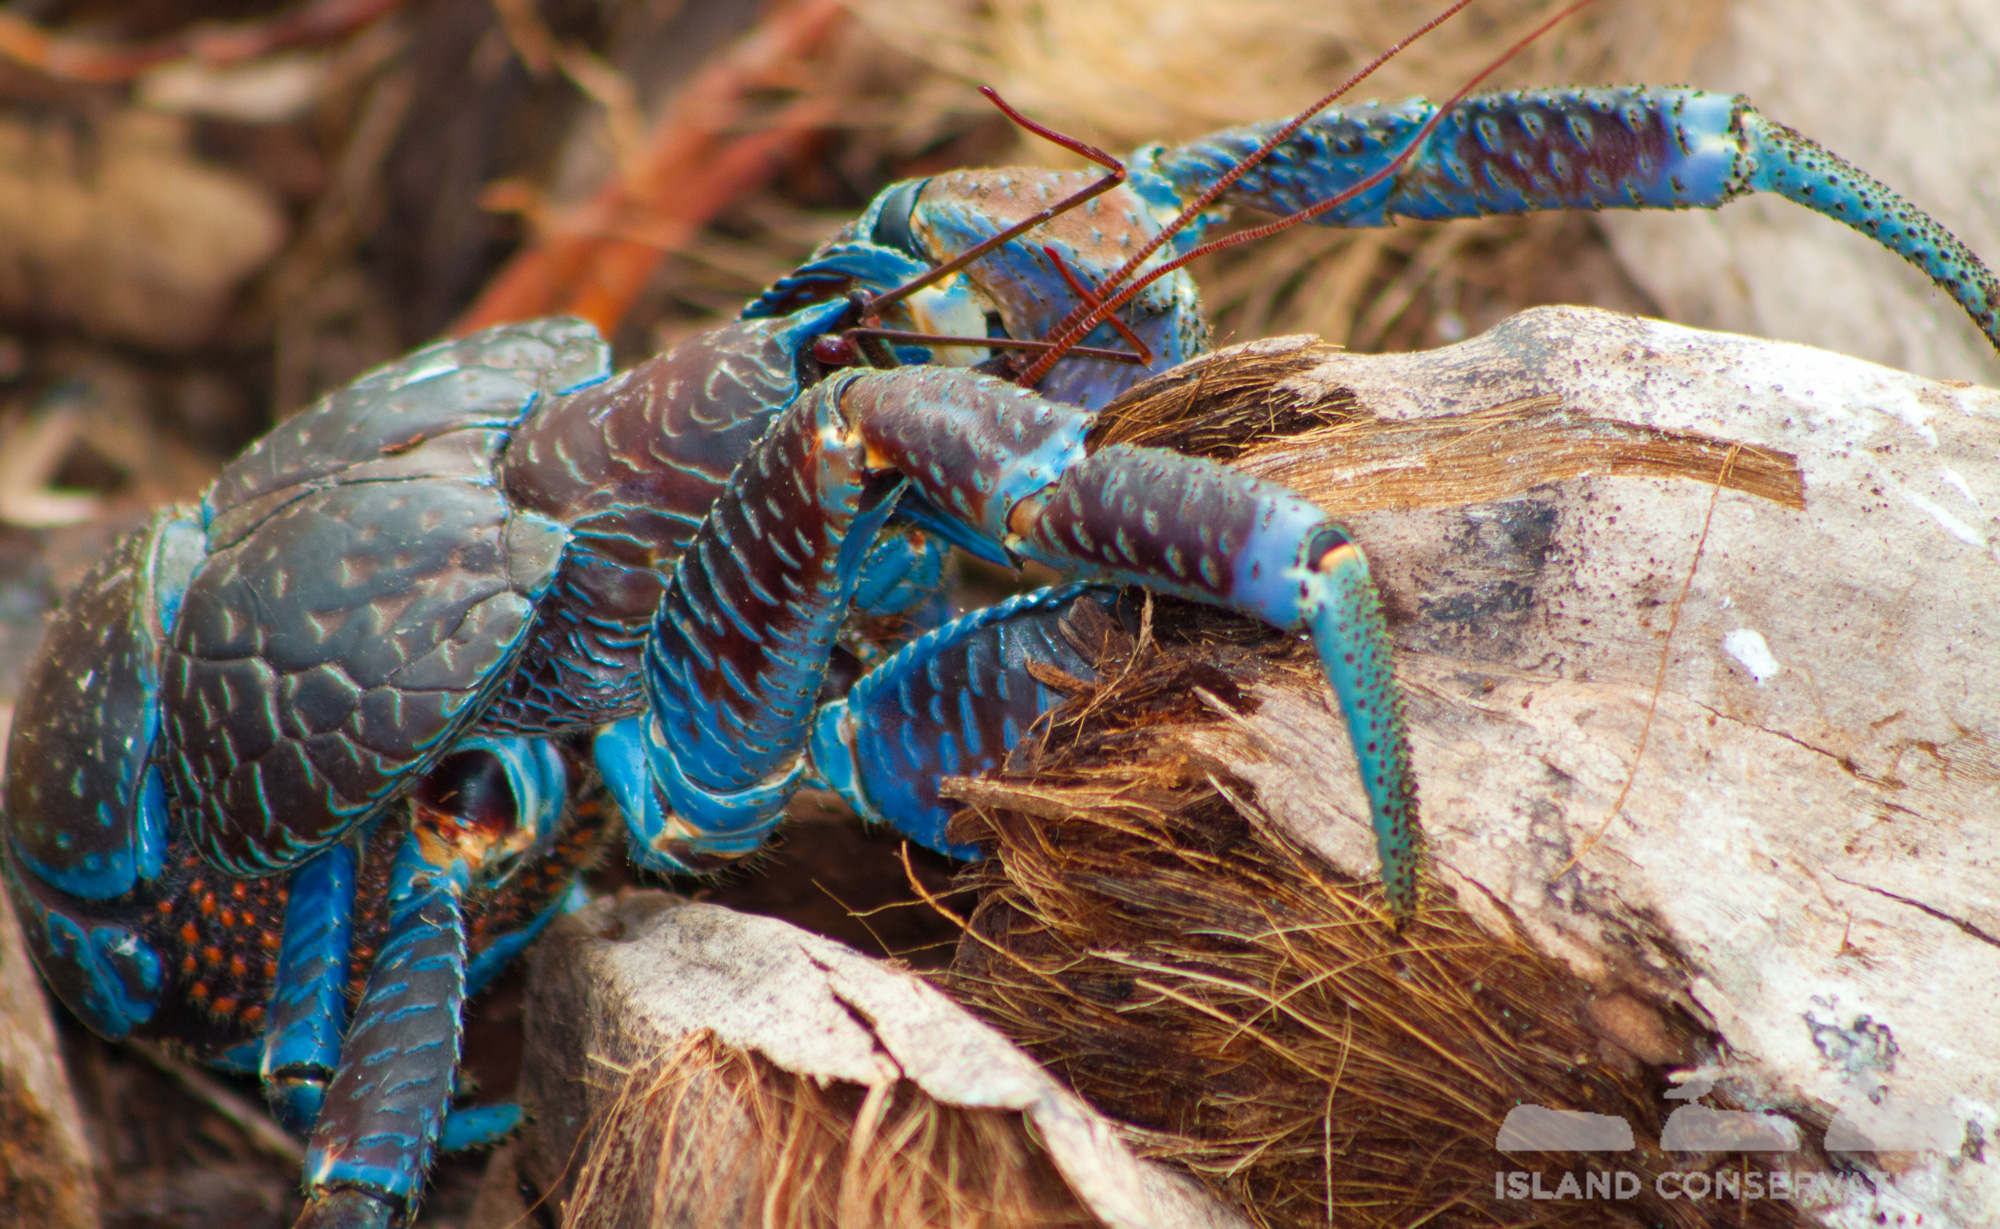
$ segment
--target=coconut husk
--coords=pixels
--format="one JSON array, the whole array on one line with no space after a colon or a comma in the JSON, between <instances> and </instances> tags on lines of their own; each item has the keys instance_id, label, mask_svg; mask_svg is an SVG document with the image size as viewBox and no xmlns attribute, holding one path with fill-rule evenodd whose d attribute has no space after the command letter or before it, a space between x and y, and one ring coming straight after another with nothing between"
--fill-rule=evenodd
<instances>
[{"instance_id":1,"label":"coconut husk","mask_svg":"<svg viewBox=\"0 0 2000 1229\"><path fill-rule=\"evenodd\" d=\"M1002 1037L914 975L783 922L650 891L605 900L558 922L536 954L528 1006L528 1056L521 1093L536 1117L533 1129L489 1170L475 1226L506 1226L533 1209L564 1225L994 1226L1108 1225L1168 1229L1228 1229L1243 1222L1181 1174L1136 1157L1107 1122Z\"/></svg>"},{"instance_id":2,"label":"coconut husk","mask_svg":"<svg viewBox=\"0 0 2000 1229\"><path fill-rule=\"evenodd\" d=\"M1596 986L1513 935L1494 935L1442 893L1432 893L1416 921L1396 931L1373 880L1340 871L1257 809L1257 789L1217 759L1191 752L1183 734L1225 712L1257 713L1259 687L1315 687L1316 661L1296 643L1180 603L1156 601L1144 637L1092 628L1079 641L1107 646L1097 668L1110 681L1075 697L997 781L961 781L952 792L968 805L953 833L995 851L972 875L984 891L944 986L1106 1112L1128 1124L1141 1153L1180 1164L1265 1226L1491 1224L1502 1211L1518 1225L1709 1225L1713 1210L1664 1195L1658 1181L1741 1166L1742 1154L1680 1159L1662 1149L1664 1073L1714 1048L1714 1038L1691 1013ZM1636 1151L1506 1157L1495 1148L1511 1110L1523 1104L1605 1115L1631 1124ZM1494 1199L1496 1173L1537 1170L1542 1188L1566 1199L1511 1206ZM1790 1205L1752 1202L1728 1223L1776 1226L1812 1223Z\"/></svg>"}]
</instances>

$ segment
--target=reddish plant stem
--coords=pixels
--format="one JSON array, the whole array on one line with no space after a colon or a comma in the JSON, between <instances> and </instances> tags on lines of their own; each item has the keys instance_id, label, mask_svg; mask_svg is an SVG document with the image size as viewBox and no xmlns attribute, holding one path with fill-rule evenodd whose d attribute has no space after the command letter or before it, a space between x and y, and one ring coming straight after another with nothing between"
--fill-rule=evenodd
<instances>
[{"instance_id":1,"label":"reddish plant stem","mask_svg":"<svg viewBox=\"0 0 2000 1229\"><path fill-rule=\"evenodd\" d=\"M801 0L770 15L758 29L696 75L653 128L641 153L588 201L554 221L504 268L450 331L457 336L496 324L560 313L580 315L607 333L614 330L663 257L729 204L768 182L785 161L802 151L813 133L835 119L831 99L804 97L748 133L741 132L751 94L821 47L844 15L838 0Z\"/></svg>"},{"instance_id":2,"label":"reddish plant stem","mask_svg":"<svg viewBox=\"0 0 2000 1229\"><path fill-rule=\"evenodd\" d=\"M88 83L124 82L171 61L190 58L212 66L226 66L283 49L332 42L398 9L405 0L311 0L297 9L263 20L235 23L201 23L162 38L130 44L100 42L51 31L13 13L0 12L0 55L57 78Z\"/></svg>"}]
</instances>

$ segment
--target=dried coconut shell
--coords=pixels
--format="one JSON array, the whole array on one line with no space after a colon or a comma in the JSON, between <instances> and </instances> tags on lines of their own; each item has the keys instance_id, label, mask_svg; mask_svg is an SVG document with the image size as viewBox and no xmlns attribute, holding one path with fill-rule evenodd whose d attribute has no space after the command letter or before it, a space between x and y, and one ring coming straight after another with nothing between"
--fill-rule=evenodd
<instances>
[{"instance_id":1,"label":"dried coconut shell","mask_svg":"<svg viewBox=\"0 0 2000 1229\"><path fill-rule=\"evenodd\" d=\"M558 923L536 952L528 1009L527 1063L521 1093L537 1119L530 1135L489 1174L484 1202L496 1224L507 1224L506 1187L527 1184L562 1224L1111 1226L1220 1229L1244 1223L1183 1175L1134 1156L1108 1122L1001 1037L916 976L785 923L652 892L598 903Z\"/></svg>"},{"instance_id":2,"label":"dried coconut shell","mask_svg":"<svg viewBox=\"0 0 2000 1229\"><path fill-rule=\"evenodd\" d=\"M1926 380L1824 352L1579 309L1535 309L1468 343L1426 353L1359 357L1301 338L1252 343L1171 372L1107 411L1101 437L1175 443L1173 422L1244 424L1235 465L1290 485L1350 521L1391 607L1437 901L1562 962L1596 993L1592 1029L1643 1065L1671 1054L1662 1020L1691 1019L1702 1072L1745 1107L1779 1111L1870 1183L1813 1212L1826 1223L1918 1216L1967 1225L2000 1217L2000 1180L1983 1156L2000 1118L2000 1055L1989 1041L2000 992L2000 771L2000 519L2000 392ZM1343 728L1309 662L1274 671L1268 654L1228 670L1243 699L1215 697L1154 738L1152 761L1216 788L1243 820L1356 876L1372 875L1374 854ZM1898 1146L1843 1150L1857 1135L1821 1136L1835 1115ZM1906 1110L1929 1125L1918 1140L1884 1126ZM1266 425L1280 416L1321 425L1278 439ZM960 796L996 807L987 784Z\"/></svg>"}]
</instances>

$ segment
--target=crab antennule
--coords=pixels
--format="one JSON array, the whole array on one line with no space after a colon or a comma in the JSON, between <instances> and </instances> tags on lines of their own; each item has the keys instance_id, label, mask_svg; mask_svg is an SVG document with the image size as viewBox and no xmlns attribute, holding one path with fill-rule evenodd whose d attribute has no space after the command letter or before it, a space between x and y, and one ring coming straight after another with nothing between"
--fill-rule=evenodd
<instances>
[{"instance_id":1,"label":"crab antennule","mask_svg":"<svg viewBox=\"0 0 2000 1229\"><path fill-rule=\"evenodd\" d=\"M1031 120L1009 104L991 86L981 86L980 91L1015 124L1106 169L1110 173L1043 210L1003 230L903 284L868 300L865 310L869 315L941 280L962 269L993 250L1052 219L1077 208L1123 183L1128 173L1124 163L1100 149Z\"/></svg>"},{"instance_id":2,"label":"crab antennule","mask_svg":"<svg viewBox=\"0 0 2000 1229\"><path fill-rule=\"evenodd\" d=\"M872 338L893 342L905 342L933 346L953 346L1040 351L1051 348L1054 343L1040 340L997 337L981 338L863 326L843 330L839 337ZM1074 347L1068 353L1072 356L1143 365L1152 361L1151 350L1141 344L1139 351L1128 352L1092 347Z\"/></svg>"},{"instance_id":3,"label":"crab antennule","mask_svg":"<svg viewBox=\"0 0 2000 1229\"><path fill-rule=\"evenodd\" d=\"M1085 285L1077 278L1054 246L1044 245L1042 251L1072 292L1087 308L1096 308L1101 302L1099 295ZM1141 364L1150 364L1153 360L1153 352L1116 313L1106 317L1106 322L1133 348L1135 361ZM1070 353L1075 354L1078 350L1072 349Z\"/></svg>"}]
</instances>

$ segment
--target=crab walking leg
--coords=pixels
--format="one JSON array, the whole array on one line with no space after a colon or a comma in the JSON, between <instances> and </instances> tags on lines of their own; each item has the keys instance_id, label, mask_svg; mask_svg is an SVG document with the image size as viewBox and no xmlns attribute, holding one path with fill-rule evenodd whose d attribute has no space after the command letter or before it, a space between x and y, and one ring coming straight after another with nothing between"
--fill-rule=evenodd
<instances>
[{"instance_id":1,"label":"crab walking leg","mask_svg":"<svg viewBox=\"0 0 2000 1229\"><path fill-rule=\"evenodd\" d=\"M1323 226L1382 226L1395 218L1450 219L1547 209L1646 208L1715 208L1753 192L1775 192L1865 233L1921 269L1954 298L1994 344L2000 348L2000 281L1969 248L1914 204L1800 133L1764 117L1743 97L1682 88L1606 87L1483 92L1470 95L1443 117L1417 154L1384 181L1315 219ZM1411 101L1327 110L1314 117L1226 191L1222 201L1288 214L1337 197L1388 165L1437 113L1434 103ZM1195 200L1283 125L1271 122L1228 130L1176 148L1142 150L1132 163L1135 182L1160 184L1182 202ZM1175 239L1183 251L1200 240L1194 229Z\"/></svg>"},{"instance_id":2,"label":"crab walking leg","mask_svg":"<svg viewBox=\"0 0 2000 1229\"><path fill-rule=\"evenodd\" d=\"M1301 605L1323 668L1337 696L1356 754L1370 805L1387 896L1401 919L1414 913L1417 896L1418 831L1414 781L1400 691L1394 681L1389 638L1379 596L1359 547L1348 541L1330 547L1314 560L1310 597Z\"/></svg>"},{"instance_id":3,"label":"crab walking leg","mask_svg":"<svg viewBox=\"0 0 2000 1229\"><path fill-rule=\"evenodd\" d=\"M595 761L626 818L634 862L667 873L705 870L759 848L806 772L805 736L836 641L882 530L903 491L899 475L869 470L865 449L839 413L836 391L849 377L834 377L800 399L767 429L682 553L658 610L645 650L644 681L648 712L607 725L594 740Z\"/></svg>"},{"instance_id":4,"label":"crab walking leg","mask_svg":"<svg viewBox=\"0 0 2000 1229\"><path fill-rule=\"evenodd\" d=\"M1415 791L1400 697L1392 672L1387 628L1361 551L1344 528L1283 487L1246 477L1215 462L1151 448L1117 444L1092 450L1085 440L1094 415L1056 404L1012 385L944 369L859 375L845 391L842 402L876 458L908 475L914 492L1012 553L1073 576L1139 585L1246 614L1283 629L1309 631L1342 709L1365 788L1391 904L1405 918L1415 909L1417 848Z\"/></svg>"},{"instance_id":5,"label":"crab walking leg","mask_svg":"<svg viewBox=\"0 0 2000 1229\"><path fill-rule=\"evenodd\" d=\"M465 941L462 900L471 878L466 863L413 829L405 839L390 873L388 937L374 965L307 1153L305 1171L310 1204L300 1224L385 1224L408 1209L420 1191L451 1096L459 1053L464 987Z\"/></svg>"},{"instance_id":6,"label":"crab walking leg","mask_svg":"<svg viewBox=\"0 0 2000 1229\"><path fill-rule=\"evenodd\" d=\"M999 767L1037 719L1064 698L1028 672L1029 662L1043 665L1084 682L1096 681L1096 668L1063 627L1079 603L1112 604L1117 590L1091 585L1066 585L1021 595L965 615L908 644L854 684L845 697L819 709L811 737L813 764L820 777L868 819L886 823L925 846L962 859L978 857L977 847L950 843L944 830L956 806L940 798L937 787L944 776L979 774Z\"/></svg>"},{"instance_id":7,"label":"crab walking leg","mask_svg":"<svg viewBox=\"0 0 2000 1229\"><path fill-rule=\"evenodd\" d=\"M544 848L558 826L570 790L564 760L553 744L538 739L467 739L412 795L410 828L402 837L389 874L387 935L370 972L309 1142L304 1169L309 1204L298 1225L318 1229L378 1226L409 1219L436 1150L489 1141L521 1120L516 1106L485 1107L451 1116L468 980L464 897L473 884Z\"/></svg>"},{"instance_id":8,"label":"crab walking leg","mask_svg":"<svg viewBox=\"0 0 2000 1229\"><path fill-rule=\"evenodd\" d=\"M800 753L835 633L853 598L859 561L906 483L928 508L962 526L967 536L1081 577L1142 585L1241 612L1289 630L1311 631L1348 720L1394 905L1405 916L1415 901L1414 788L1386 634L1359 551L1344 530L1292 493L1204 460L1124 445L1091 450L1085 440L1094 416L989 377L937 368L848 373L822 382L771 427L683 556L656 619L646 661L650 714L611 726L598 740L598 760L627 814L635 845L683 865L747 852L764 837L806 768Z\"/></svg>"},{"instance_id":9,"label":"crab walking leg","mask_svg":"<svg viewBox=\"0 0 2000 1229\"><path fill-rule=\"evenodd\" d=\"M343 840L319 854L292 874L260 1075L274 1115L289 1131L308 1133L319 1116L327 1081L336 1067L347 1022L347 990L357 856L353 842Z\"/></svg>"}]
</instances>

